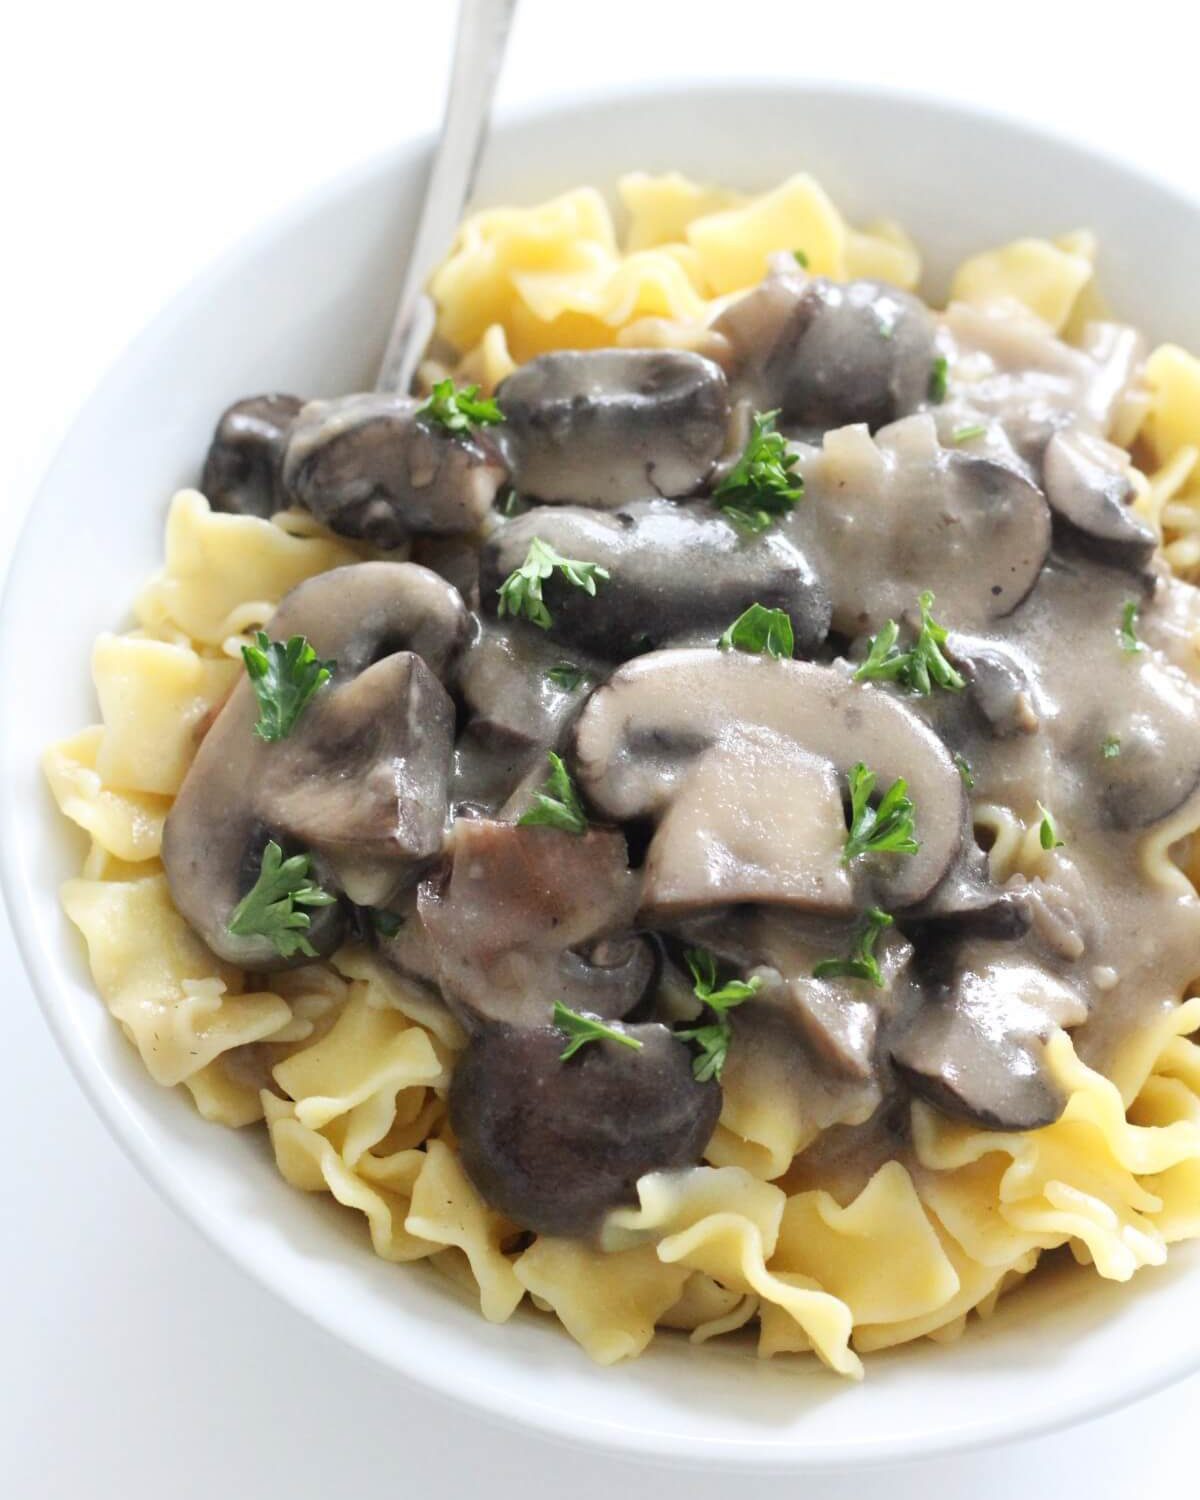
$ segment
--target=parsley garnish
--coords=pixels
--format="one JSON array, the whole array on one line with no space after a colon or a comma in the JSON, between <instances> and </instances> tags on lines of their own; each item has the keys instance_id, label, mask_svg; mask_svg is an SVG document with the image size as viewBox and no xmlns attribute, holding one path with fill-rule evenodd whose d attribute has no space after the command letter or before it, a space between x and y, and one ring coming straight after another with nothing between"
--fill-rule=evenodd
<instances>
[{"instance_id":1,"label":"parsley garnish","mask_svg":"<svg viewBox=\"0 0 1200 1500\"><path fill-rule=\"evenodd\" d=\"M788 451L786 440L774 428L778 409L753 415L751 434L739 460L712 493L722 513L735 524L753 533L762 532L779 516L793 509L803 493L803 479L791 472L798 460L796 455Z\"/></svg>"},{"instance_id":2,"label":"parsley garnish","mask_svg":"<svg viewBox=\"0 0 1200 1500\"><path fill-rule=\"evenodd\" d=\"M973 789L975 784L973 773L969 763L961 753L956 752L953 757L955 763L965 787L969 790Z\"/></svg>"},{"instance_id":3,"label":"parsley garnish","mask_svg":"<svg viewBox=\"0 0 1200 1500\"><path fill-rule=\"evenodd\" d=\"M984 435L987 429L983 424L970 424L954 430L951 435L951 442L956 445L967 442Z\"/></svg>"},{"instance_id":4,"label":"parsley garnish","mask_svg":"<svg viewBox=\"0 0 1200 1500\"><path fill-rule=\"evenodd\" d=\"M494 503L497 509L506 517L512 517L521 512L524 506L524 502L522 498L512 485L505 485L498 494Z\"/></svg>"},{"instance_id":5,"label":"parsley garnish","mask_svg":"<svg viewBox=\"0 0 1200 1500\"><path fill-rule=\"evenodd\" d=\"M542 584L557 568L567 581L593 597L596 592L596 580L606 580L610 577L608 570L594 563L564 557L537 536L531 541L523 564L512 572L497 591L499 597L498 616L502 618L507 614L517 618L524 617L543 629L548 629L553 619L542 599Z\"/></svg>"},{"instance_id":6,"label":"parsley garnish","mask_svg":"<svg viewBox=\"0 0 1200 1500\"><path fill-rule=\"evenodd\" d=\"M1115 735L1109 735L1102 742L1100 747L1102 758L1108 760L1120 755L1120 738Z\"/></svg>"},{"instance_id":7,"label":"parsley garnish","mask_svg":"<svg viewBox=\"0 0 1200 1500\"><path fill-rule=\"evenodd\" d=\"M949 662L941 649L947 638L947 631L933 620L930 612L934 597L930 591L921 592L918 600L921 623L915 642L908 652L897 651L898 625L890 618L878 633L868 641L868 656L854 674L855 681L878 679L897 681L909 691L920 696L930 696L935 685L949 691L962 691L966 681Z\"/></svg>"},{"instance_id":8,"label":"parsley garnish","mask_svg":"<svg viewBox=\"0 0 1200 1500\"><path fill-rule=\"evenodd\" d=\"M546 678L557 687L566 692L572 691L579 686L585 675L584 670L568 662L562 662L547 670L545 674Z\"/></svg>"},{"instance_id":9,"label":"parsley garnish","mask_svg":"<svg viewBox=\"0 0 1200 1500\"><path fill-rule=\"evenodd\" d=\"M376 933L386 941L396 937L404 924L404 919L399 914L385 909L371 908L369 911L371 923Z\"/></svg>"},{"instance_id":10,"label":"parsley garnish","mask_svg":"<svg viewBox=\"0 0 1200 1500\"><path fill-rule=\"evenodd\" d=\"M756 602L743 612L722 634L717 643L721 650L735 649L752 654L766 654L775 659L794 656L794 638L791 620L783 609L769 609Z\"/></svg>"},{"instance_id":11,"label":"parsley garnish","mask_svg":"<svg viewBox=\"0 0 1200 1500\"><path fill-rule=\"evenodd\" d=\"M572 834L586 833L587 822L580 800L561 758L555 752L547 752L551 770L543 788L534 794L532 807L518 819L518 826L548 826Z\"/></svg>"},{"instance_id":12,"label":"parsley garnish","mask_svg":"<svg viewBox=\"0 0 1200 1500\"><path fill-rule=\"evenodd\" d=\"M1138 601L1130 600L1124 604L1122 611L1122 620L1118 633L1122 650L1131 654L1141 651L1142 645L1136 633L1135 627L1139 612Z\"/></svg>"},{"instance_id":13,"label":"parsley garnish","mask_svg":"<svg viewBox=\"0 0 1200 1500\"><path fill-rule=\"evenodd\" d=\"M430 397L419 409L417 414L437 423L451 433L467 433L473 428L499 424L505 419L494 398L478 398L479 384L467 385L456 391L452 379L447 378L434 383Z\"/></svg>"},{"instance_id":14,"label":"parsley garnish","mask_svg":"<svg viewBox=\"0 0 1200 1500\"><path fill-rule=\"evenodd\" d=\"M567 1046L560 1055L560 1060L566 1061L588 1043L604 1040L614 1041L634 1050L641 1050L644 1045L642 1041L605 1024L595 1017L574 1012L555 999L553 1010L553 1024L570 1038Z\"/></svg>"},{"instance_id":15,"label":"parsley garnish","mask_svg":"<svg viewBox=\"0 0 1200 1500\"><path fill-rule=\"evenodd\" d=\"M938 356L933 361L931 366L927 389L928 399L934 404L941 404L945 399L948 387L948 359L944 356Z\"/></svg>"},{"instance_id":16,"label":"parsley garnish","mask_svg":"<svg viewBox=\"0 0 1200 1500\"><path fill-rule=\"evenodd\" d=\"M906 783L902 777L895 780L882 797L877 808L872 808L869 801L876 776L859 761L851 769L847 778L851 802L851 818L842 858L844 864L866 853L894 853L911 855L917 853L920 847L914 836L912 801L906 795Z\"/></svg>"},{"instance_id":17,"label":"parsley garnish","mask_svg":"<svg viewBox=\"0 0 1200 1500\"><path fill-rule=\"evenodd\" d=\"M309 856L302 853L283 860L281 846L271 839L263 851L259 876L254 885L233 910L227 922L227 930L234 935L260 935L269 938L282 958L291 958L299 951L310 957L319 956L305 935L310 925L309 914L294 909L295 904L306 906L325 906L334 904L336 898L309 880Z\"/></svg>"},{"instance_id":18,"label":"parsley garnish","mask_svg":"<svg viewBox=\"0 0 1200 1500\"><path fill-rule=\"evenodd\" d=\"M264 632L257 631L255 646L242 646L243 661L258 702L259 716L253 732L264 741L275 742L287 736L294 727L301 713L316 691L329 679L336 665L334 661L320 661L304 636L294 635L286 642L272 642Z\"/></svg>"},{"instance_id":19,"label":"parsley garnish","mask_svg":"<svg viewBox=\"0 0 1200 1500\"><path fill-rule=\"evenodd\" d=\"M731 1025L726 1012L757 993L763 981L757 975L747 981L731 980L718 987L716 962L712 954L703 949L688 950L686 959L693 978L695 995L716 1014L716 1022L676 1032L681 1039L695 1041L701 1050L693 1063L693 1073L697 1081L719 1080L724 1066L731 1037Z\"/></svg>"},{"instance_id":20,"label":"parsley garnish","mask_svg":"<svg viewBox=\"0 0 1200 1500\"><path fill-rule=\"evenodd\" d=\"M1055 824L1050 814L1043 804L1037 802L1038 811L1042 814L1039 832L1040 845L1042 849L1048 851L1065 846L1062 840L1058 838Z\"/></svg>"},{"instance_id":21,"label":"parsley garnish","mask_svg":"<svg viewBox=\"0 0 1200 1500\"><path fill-rule=\"evenodd\" d=\"M819 979L839 977L857 978L868 981L878 988L884 988L884 982L874 951L879 936L883 930L893 924L892 916L876 907L870 907L865 911L863 923L858 932L849 957L823 960L814 967L812 976Z\"/></svg>"},{"instance_id":22,"label":"parsley garnish","mask_svg":"<svg viewBox=\"0 0 1200 1500\"><path fill-rule=\"evenodd\" d=\"M803 249L797 248L792 251L794 259L801 268L807 269L809 266L809 260L806 253Z\"/></svg>"}]
</instances>

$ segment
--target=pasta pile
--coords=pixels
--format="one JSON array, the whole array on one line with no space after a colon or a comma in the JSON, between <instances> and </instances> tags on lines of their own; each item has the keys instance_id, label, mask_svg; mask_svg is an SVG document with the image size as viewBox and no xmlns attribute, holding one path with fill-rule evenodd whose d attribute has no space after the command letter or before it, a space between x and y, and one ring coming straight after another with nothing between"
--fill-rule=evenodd
<instances>
[{"instance_id":1,"label":"pasta pile","mask_svg":"<svg viewBox=\"0 0 1200 1500\"><path fill-rule=\"evenodd\" d=\"M1057 1123L1022 1135L979 1131L912 1104L913 1160L886 1162L851 1200L799 1178L793 1159L808 1141L801 1117L731 1082L704 1167L640 1180L637 1205L611 1214L601 1245L523 1235L479 1199L459 1164L443 1101L463 1036L449 1013L358 946L248 989L245 976L216 959L172 907L159 856L163 822L199 739L240 672L240 647L302 579L371 554L290 511L268 520L212 512L199 492L183 491L170 504L164 568L136 600L136 629L97 640L92 663L101 722L48 750L44 767L59 807L92 841L82 872L61 893L67 915L83 934L97 990L159 1084L185 1086L204 1118L235 1128L265 1121L280 1172L298 1190L327 1193L364 1217L374 1253L392 1262L427 1259L476 1297L484 1317L502 1323L525 1301L557 1319L602 1364L639 1354L660 1327L686 1331L698 1343L757 1322L760 1355L812 1352L839 1374L860 1376L860 1354L926 1336L948 1340L1032 1270L1042 1253L1063 1245L1104 1277L1121 1280L1164 1259L1170 1242L1200 1234L1200 1001L1165 995L1155 1024L1125 1047L1107 1079L1083 1064L1065 1031L1052 1036L1047 1056L1069 1099ZM921 274L916 250L895 224L850 229L814 179L801 174L756 199L702 187L678 176L631 175L618 188L628 227L620 241L602 196L586 187L531 209L490 209L467 220L433 284L442 341L457 354L457 371L491 388L519 362L546 350L611 344L704 347L713 315L763 275L769 255L801 248L812 271L842 279L867 275L912 288ZM1182 576L1200 575L1200 362L1176 346L1156 349L1122 435L1138 462L1139 508L1158 530L1168 562ZM952 298L984 306L1010 299L1067 337L1095 307L1093 239L1079 232L1055 242L1024 240L971 258L955 276ZM1007 808L983 808L994 875L1037 874L1046 851ZM1168 849L1200 831L1194 806L1146 842L1145 868L1166 890L1192 890Z\"/></svg>"}]
</instances>

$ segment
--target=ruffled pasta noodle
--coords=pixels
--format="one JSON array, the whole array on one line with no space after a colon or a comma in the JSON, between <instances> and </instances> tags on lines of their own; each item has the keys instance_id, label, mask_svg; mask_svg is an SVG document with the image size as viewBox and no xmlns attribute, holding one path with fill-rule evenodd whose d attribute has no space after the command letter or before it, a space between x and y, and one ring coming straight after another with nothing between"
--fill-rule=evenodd
<instances>
[{"instance_id":1,"label":"ruffled pasta noodle","mask_svg":"<svg viewBox=\"0 0 1200 1500\"><path fill-rule=\"evenodd\" d=\"M329 534L302 511L265 520L212 512L202 494L184 490L170 503L163 568L135 600L136 629L99 637L91 661L101 721L47 750L44 771L59 807L92 841L82 873L62 887L63 908L84 938L96 989L160 1085L184 1085L204 1118L238 1129L265 1120L280 1174L299 1191L325 1193L362 1217L374 1253L390 1261L425 1260L474 1295L485 1318L503 1323L523 1301L554 1316L602 1364L638 1355L662 1327L702 1342L755 1324L760 1355L813 1353L836 1372L858 1378L862 1354L920 1338L951 1339L1030 1273L1043 1253L1064 1245L1101 1276L1121 1280L1163 1260L1171 1243L1200 1233L1200 998L1165 997L1153 1023L1126 1043L1102 1076L1079 1058L1066 1032L1051 1035L1046 1057L1068 1100L1058 1122L1026 1133L976 1130L913 1102L909 1154L883 1164L855 1194L796 1178L791 1163L815 1132L800 1112L731 1078L705 1166L641 1179L636 1206L611 1213L601 1244L525 1236L482 1202L461 1169L445 1116L446 1089L464 1035L436 998L352 946L326 962L264 978L260 988L213 956L172 907L159 857L164 818L202 734L237 677L240 645L296 583L370 553ZM623 233L598 192L584 187L530 209L489 209L468 218L432 284L440 336L456 374L492 390L518 363L546 350L608 345L710 347L713 316L762 276L773 253L802 249L813 272L840 279L868 275L912 289L921 275L918 252L896 224L850 227L818 183L804 172L756 197L636 172L618 183ZM1200 360L1169 344L1150 355L1143 386L1119 417L1120 438L1133 451L1139 511L1158 530L1167 562L1181 577L1200 578ZM1096 311L1094 238L1078 231L1055 242L1027 238L971 257L954 277L952 298L984 309L1017 305L1068 338ZM1049 866L1036 831L1005 806L975 809L996 878L1043 879ZM1166 889L1192 891L1199 865L1174 855L1200 843L1196 798L1144 840L1143 868ZM1200 620L1182 647L1192 671Z\"/></svg>"}]
</instances>

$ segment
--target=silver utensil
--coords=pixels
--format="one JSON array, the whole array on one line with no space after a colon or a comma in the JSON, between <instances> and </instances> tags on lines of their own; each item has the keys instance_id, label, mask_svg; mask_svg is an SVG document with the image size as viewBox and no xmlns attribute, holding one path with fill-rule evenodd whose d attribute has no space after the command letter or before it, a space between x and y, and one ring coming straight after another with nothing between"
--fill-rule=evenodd
<instances>
[{"instance_id":1,"label":"silver utensil","mask_svg":"<svg viewBox=\"0 0 1200 1500\"><path fill-rule=\"evenodd\" d=\"M437 144L394 321L376 381L377 391L406 393L434 329L435 309L425 290L427 280L449 246L474 182L490 118L493 98L517 0L460 0L453 62L440 138Z\"/></svg>"}]
</instances>

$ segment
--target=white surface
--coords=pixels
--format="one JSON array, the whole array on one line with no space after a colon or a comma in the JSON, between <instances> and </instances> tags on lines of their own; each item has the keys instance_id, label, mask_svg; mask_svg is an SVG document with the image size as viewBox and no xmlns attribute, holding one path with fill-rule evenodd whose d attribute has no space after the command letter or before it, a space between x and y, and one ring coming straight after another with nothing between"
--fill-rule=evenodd
<instances>
[{"instance_id":1,"label":"white surface","mask_svg":"<svg viewBox=\"0 0 1200 1500\"><path fill-rule=\"evenodd\" d=\"M109 1145L53 1051L10 954L0 950L0 973L9 976L10 1140L0 1259L7 1299L0 1413L5 1492L16 1496L210 1494L234 1475L240 1494L265 1489L306 1499L387 1482L465 1496L485 1481L494 1495L541 1493L566 1463L576 1493L599 1495L632 1478L631 1469L472 1426L342 1352L242 1281L161 1208ZM448 47L448 19L424 7L339 6L336 31L300 7L258 6L249 18L220 0L166 37L141 6L108 5L100 22L59 6L38 28L5 90L4 140L38 144L20 162L8 204L30 231L0 252L15 262L3 282L15 305L6 311L5 428L21 445L7 456L5 527L51 440L127 334L223 244L306 185L434 117L438 67ZM1165 6L1142 5L1139 33L1081 37L1074 25L1006 6L1003 35L981 35L959 10L916 7L925 21L899 36L892 10L876 35L856 8L854 49L829 72L941 88L1011 106L1018 78L1026 112L1156 164L1187 184L1188 49L1164 43ZM607 5L604 26L583 48L568 45L582 8L526 3L504 95L567 90L613 76L781 70L791 57L812 73L838 48L828 26L783 6L739 4L744 33L715 39L704 7ZM1200 1392L1194 1383L1086 1430L976 1459L948 1460L884 1476L809 1482L818 1495L1007 1494L1116 1495L1158 1477L1189 1491L1186 1413ZM228 165L239 131L264 143L236 173ZM729 1488L689 1477L678 1490L703 1497ZM668 12L685 28L669 46ZM766 1493L766 1486L737 1481L739 1493ZM379 40L395 30L395 54Z\"/></svg>"}]
</instances>

